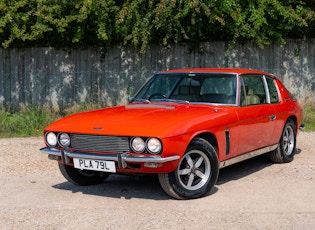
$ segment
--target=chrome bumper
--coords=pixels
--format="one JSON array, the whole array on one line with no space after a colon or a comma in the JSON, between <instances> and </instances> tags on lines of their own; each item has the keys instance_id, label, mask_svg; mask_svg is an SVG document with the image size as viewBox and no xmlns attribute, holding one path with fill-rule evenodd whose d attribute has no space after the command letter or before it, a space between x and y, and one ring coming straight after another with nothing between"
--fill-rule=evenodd
<instances>
[{"instance_id":1,"label":"chrome bumper","mask_svg":"<svg viewBox=\"0 0 315 230\"><path fill-rule=\"evenodd\" d=\"M155 156L138 155L136 156L126 153L121 153L113 155L114 154L109 154L103 155L80 152L81 153L64 150L61 150L53 148L46 148L46 147L39 150L43 153L48 154L48 156L54 156L61 157L62 161L67 164L70 160L68 159L73 158L89 159L96 160L113 161L118 162L118 167L121 168L126 168L127 166L126 162L141 163L164 163L176 160L177 160L181 157L179 155L175 155L167 157Z\"/></svg>"}]
</instances>

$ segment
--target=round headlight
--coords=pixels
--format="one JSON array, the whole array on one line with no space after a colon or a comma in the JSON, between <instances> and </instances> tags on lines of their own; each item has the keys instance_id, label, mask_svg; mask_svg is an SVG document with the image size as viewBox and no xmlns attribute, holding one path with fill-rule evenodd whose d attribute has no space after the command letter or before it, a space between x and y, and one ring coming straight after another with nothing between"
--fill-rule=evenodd
<instances>
[{"instance_id":1,"label":"round headlight","mask_svg":"<svg viewBox=\"0 0 315 230\"><path fill-rule=\"evenodd\" d=\"M131 146L133 150L133 151L138 152L143 152L145 149L145 143L143 139L139 137L136 137L132 139L131 142Z\"/></svg>"},{"instance_id":2,"label":"round headlight","mask_svg":"<svg viewBox=\"0 0 315 230\"><path fill-rule=\"evenodd\" d=\"M66 133L63 133L59 134L59 139L58 137L59 141L59 144L64 147L69 147L70 145L70 138L68 134Z\"/></svg>"},{"instance_id":3,"label":"round headlight","mask_svg":"<svg viewBox=\"0 0 315 230\"><path fill-rule=\"evenodd\" d=\"M52 132L48 132L47 134L46 132L46 141L47 145L51 147L55 147L57 144L57 139L56 135Z\"/></svg>"},{"instance_id":4,"label":"round headlight","mask_svg":"<svg viewBox=\"0 0 315 230\"><path fill-rule=\"evenodd\" d=\"M153 154L157 154L161 152L162 148L162 145L159 139L155 138L150 138L149 140L148 138L147 144L147 148L149 152Z\"/></svg>"}]
</instances>

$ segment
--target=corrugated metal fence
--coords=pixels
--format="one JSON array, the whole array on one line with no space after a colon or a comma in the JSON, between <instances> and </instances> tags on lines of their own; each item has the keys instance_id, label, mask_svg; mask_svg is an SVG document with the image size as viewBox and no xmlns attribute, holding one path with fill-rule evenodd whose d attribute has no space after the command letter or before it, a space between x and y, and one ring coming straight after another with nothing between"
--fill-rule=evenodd
<instances>
[{"instance_id":1,"label":"corrugated metal fence","mask_svg":"<svg viewBox=\"0 0 315 230\"><path fill-rule=\"evenodd\" d=\"M209 43L176 45L168 47L153 47L144 54L140 54L135 50L116 47L107 49L97 48L62 50L50 48L0 49L0 108L11 109L17 109L23 106L34 106L49 107L55 110L61 110L82 103L94 103L102 107L126 103L128 95L134 94L137 90L154 72L164 69L170 69L192 67L237 67L258 69L276 74L285 84L290 91L298 96L301 101L315 101L315 38L306 40L287 40L287 45L273 44L262 49L250 42L242 44L238 44L230 50L225 42L213 42Z\"/></svg>"}]
</instances>

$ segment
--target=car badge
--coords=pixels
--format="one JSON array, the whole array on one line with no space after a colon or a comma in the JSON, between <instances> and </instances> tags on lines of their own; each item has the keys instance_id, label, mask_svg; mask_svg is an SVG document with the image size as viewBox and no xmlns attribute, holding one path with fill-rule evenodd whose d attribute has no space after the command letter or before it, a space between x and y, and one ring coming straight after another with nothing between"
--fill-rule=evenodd
<instances>
[{"instance_id":1,"label":"car badge","mask_svg":"<svg viewBox=\"0 0 315 230\"><path fill-rule=\"evenodd\" d=\"M103 130L103 128L101 127L93 127L94 130Z\"/></svg>"}]
</instances>

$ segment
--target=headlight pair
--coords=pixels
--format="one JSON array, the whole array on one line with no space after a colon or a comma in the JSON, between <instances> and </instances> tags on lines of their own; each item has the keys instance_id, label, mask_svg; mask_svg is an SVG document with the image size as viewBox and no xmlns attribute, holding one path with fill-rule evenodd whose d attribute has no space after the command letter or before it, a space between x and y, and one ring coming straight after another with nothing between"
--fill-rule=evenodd
<instances>
[{"instance_id":1,"label":"headlight pair","mask_svg":"<svg viewBox=\"0 0 315 230\"><path fill-rule=\"evenodd\" d=\"M135 137L131 139L131 141L130 145L132 150L137 153L141 153L145 152L145 150L152 154L156 154L161 153L162 148L162 144L160 140L156 138L147 138L146 140L140 137Z\"/></svg>"},{"instance_id":2,"label":"headlight pair","mask_svg":"<svg viewBox=\"0 0 315 230\"><path fill-rule=\"evenodd\" d=\"M70 136L66 133L59 133L58 136L54 133L53 132L49 132L45 134L45 138L46 142L49 147L54 147L58 144L62 147L69 147L70 145Z\"/></svg>"},{"instance_id":3,"label":"headlight pair","mask_svg":"<svg viewBox=\"0 0 315 230\"><path fill-rule=\"evenodd\" d=\"M157 154L161 153L162 149L162 145L161 141L157 138L149 138L133 137L130 142L130 144L131 150L137 153L142 153L147 152L153 154ZM64 148L70 146L71 142L69 134L65 133L59 133L57 134L53 132L48 132L45 134L45 138L46 144L50 147L54 147L59 146Z\"/></svg>"}]
</instances>

